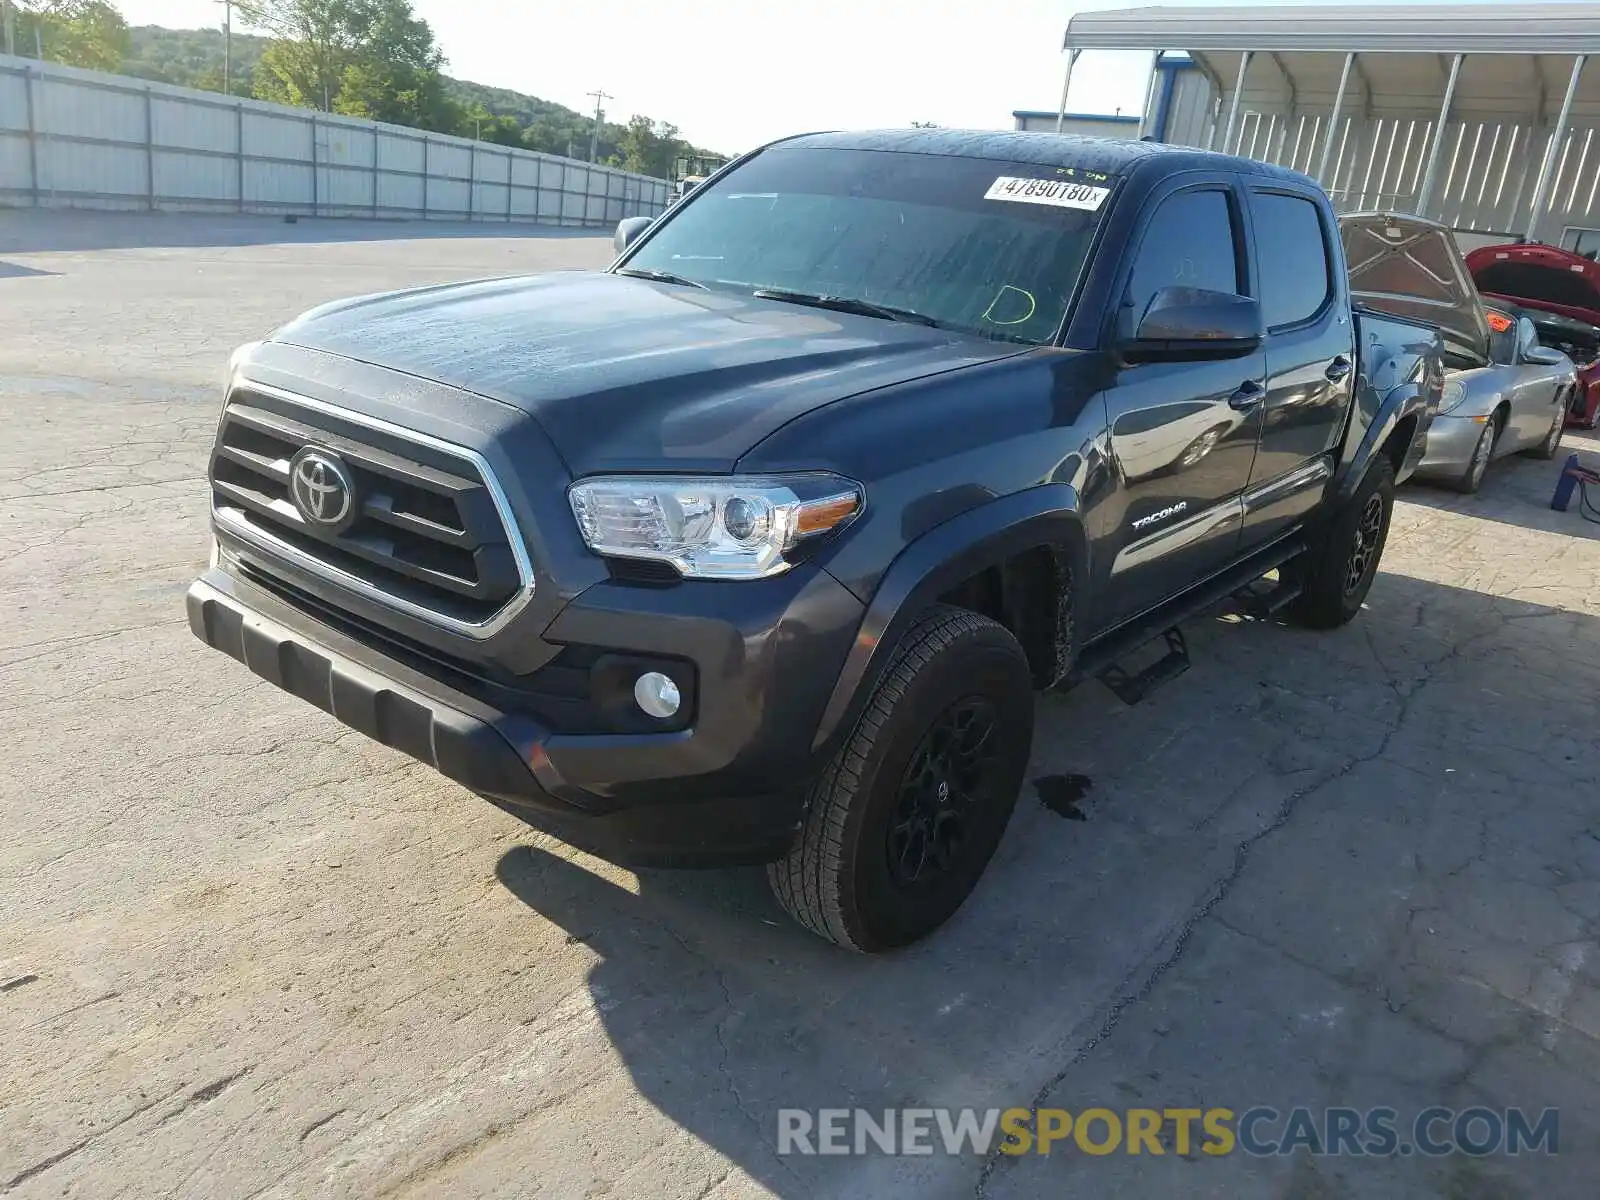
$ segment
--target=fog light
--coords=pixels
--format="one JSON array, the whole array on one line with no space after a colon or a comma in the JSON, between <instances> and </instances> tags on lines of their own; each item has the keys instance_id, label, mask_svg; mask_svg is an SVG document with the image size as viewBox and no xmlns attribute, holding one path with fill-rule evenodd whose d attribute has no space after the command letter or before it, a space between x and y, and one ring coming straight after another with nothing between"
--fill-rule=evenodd
<instances>
[{"instance_id":1,"label":"fog light","mask_svg":"<svg viewBox=\"0 0 1600 1200\"><path fill-rule=\"evenodd\" d=\"M640 675L636 681L633 689L635 701L643 712L657 719L666 719L676 715L681 703L680 691L676 683L664 673L651 671Z\"/></svg>"}]
</instances>

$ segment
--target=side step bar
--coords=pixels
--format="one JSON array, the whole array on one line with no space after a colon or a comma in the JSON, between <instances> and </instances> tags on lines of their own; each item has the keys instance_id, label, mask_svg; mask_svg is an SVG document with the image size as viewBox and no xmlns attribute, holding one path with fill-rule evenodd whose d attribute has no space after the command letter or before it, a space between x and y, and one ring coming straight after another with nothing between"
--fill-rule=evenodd
<instances>
[{"instance_id":1,"label":"side step bar","mask_svg":"<svg viewBox=\"0 0 1600 1200\"><path fill-rule=\"evenodd\" d=\"M1239 593L1240 605L1245 615L1259 621L1268 619L1302 596L1303 588L1299 583L1280 583L1269 591L1261 592L1249 589Z\"/></svg>"},{"instance_id":2,"label":"side step bar","mask_svg":"<svg viewBox=\"0 0 1600 1200\"><path fill-rule=\"evenodd\" d=\"M1097 678L1125 704L1131 706L1138 704L1156 689L1178 677L1189 669L1190 660L1185 638L1178 627L1174 626L1164 632L1167 652L1154 662L1135 673L1129 674L1122 665L1114 663L1104 668Z\"/></svg>"},{"instance_id":3,"label":"side step bar","mask_svg":"<svg viewBox=\"0 0 1600 1200\"><path fill-rule=\"evenodd\" d=\"M1306 550L1306 542L1298 533L1262 548L1246 559L1177 599L1132 619L1085 648L1060 688L1068 688L1115 668L1117 661L1158 637L1167 637L1168 654L1152 666L1132 675L1123 672L1112 676L1119 684L1106 683L1121 698L1118 688L1124 680L1149 677L1150 684L1138 696L1142 699L1152 688L1181 674L1188 666L1187 648L1176 626L1244 589ZM1260 600L1269 606L1263 613L1275 612L1299 596L1298 585L1280 585ZM1176 653L1182 665L1172 660Z\"/></svg>"}]
</instances>

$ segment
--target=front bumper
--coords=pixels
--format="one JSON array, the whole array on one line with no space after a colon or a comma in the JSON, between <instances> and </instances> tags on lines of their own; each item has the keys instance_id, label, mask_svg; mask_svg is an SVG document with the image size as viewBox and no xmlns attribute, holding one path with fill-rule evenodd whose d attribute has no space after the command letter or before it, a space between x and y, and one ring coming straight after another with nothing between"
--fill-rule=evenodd
<instances>
[{"instance_id":1,"label":"front bumper","mask_svg":"<svg viewBox=\"0 0 1600 1200\"><path fill-rule=\"evenodd\" d=\"M1425 452L1415 474L1421 476L1458 475L1465 470L1485 427L1484 419L1444 415L1437 415L1427 431Z\"/></svg>"},{"instance_id":2,"label":"front bumper","mask_svg":"<svg viewBox=\"0 0 1600 1200\"><path fill-rule=\"evenodd\" d=\"M861 617L861 604L825 571L802 568L764 584L655 588L596 585L569 604L545 632L546 641L578 641L626 653L669 654L693 663L696 693L691 725L671 732L561 733L515 702L492 701L451 673L332 622L223 566L210 569L188 589L187 610L191 629L202 641L247 665L254 673L384 744L409 755L533 825L587 851L624 865L700 865L769 861L786 852L802 814L804 790L813 773L812 739Z\"/></svg>"}]
</instances>

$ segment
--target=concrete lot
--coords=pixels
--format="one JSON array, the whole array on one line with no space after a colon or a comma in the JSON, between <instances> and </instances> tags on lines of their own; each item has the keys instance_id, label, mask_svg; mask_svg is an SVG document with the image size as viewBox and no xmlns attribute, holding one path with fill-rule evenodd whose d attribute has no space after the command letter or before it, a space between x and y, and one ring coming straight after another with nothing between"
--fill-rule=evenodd
<instances>
[{"instance_id":1,"label":"concrete lot","mask_svg":"<svg viewBox=\"0 0 1600 1200\"><path fill-rule=\"evenodd\" d=\"M1518 459L1496 467L1478 499L1407 488L1368 610L1347 630L1318 635L1218 612L1189 626L1194 670L1133 710L1095 684L1041 701L1034 776L1076 772L1093 780L1081 821L1063 820L1028 794L978 895L941 936L892 958L849 958L787 922L756 871L635 876L578 855L263 683L191 638L180 600L206 554L204 466L226 352L309 304L345 294L460 277L604 263L608 241L585 235L439 227L0 213L0 1194L92 1196L1006 1197L1593 1197L1600 1158L1600 710L1600 527L1546 508L1557 466ZM1072 1108L1336 1105L1561 1107L1557 1158L1088 1157L1072 1149L1046 1158L778 1158L779 1107L1037 1104Z\"/></svg>"}]
</instances>

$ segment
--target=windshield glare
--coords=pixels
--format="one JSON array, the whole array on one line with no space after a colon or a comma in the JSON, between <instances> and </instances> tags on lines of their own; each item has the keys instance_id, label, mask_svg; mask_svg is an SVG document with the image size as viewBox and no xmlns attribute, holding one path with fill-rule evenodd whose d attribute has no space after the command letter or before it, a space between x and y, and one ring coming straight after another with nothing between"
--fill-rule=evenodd
<instances>
[{"instance_id":1,"label":"windshield glare","mask_svg":"<svg viewBox=\"0 0 1600 1200\"><path fill-rule=\"evenodd\" d=\"M861 301L923 314L943 327L1029 343L1050 343L1062 323L1097 222L1106 210L1112 179L1100 173L965 157L836 148L776 147L694 193L694 199L651 237L621 269L666 272L714 287L780 290Z\"/></svg>"}]
</instances>

